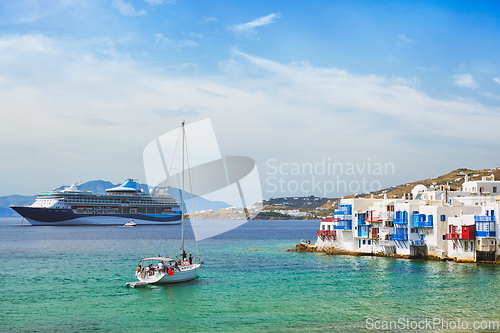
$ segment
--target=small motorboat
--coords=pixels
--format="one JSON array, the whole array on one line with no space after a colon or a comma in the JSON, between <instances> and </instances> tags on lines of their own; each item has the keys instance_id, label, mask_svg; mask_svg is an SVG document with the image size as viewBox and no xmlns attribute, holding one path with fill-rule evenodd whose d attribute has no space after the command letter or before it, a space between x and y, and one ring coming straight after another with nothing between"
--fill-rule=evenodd
<instances>
[{"instance_id":1,"label":"small motorboat","mask_svg":"<svg viewBox=\"0 0 500 333\"><path fill-rule=\"evenodd\" d=\"M124 224L124 227L135 227L136 225L136 224L133 220L131 221L130 221Z\"/></svg>"}]
</instances>

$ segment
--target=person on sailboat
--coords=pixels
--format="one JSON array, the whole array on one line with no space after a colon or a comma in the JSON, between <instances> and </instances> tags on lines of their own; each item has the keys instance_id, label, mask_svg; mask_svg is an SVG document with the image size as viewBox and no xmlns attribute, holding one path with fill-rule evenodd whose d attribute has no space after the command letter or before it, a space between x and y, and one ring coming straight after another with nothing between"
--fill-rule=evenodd
<instances>
[{"instance_id":1,"label":"person on sailboat","mask_svg":"<svg viewBox=\"0 0 500 333\"><path fill-rule=\"evenodd\" d=\"M192 254L190 254L189 257L189 265L192 265L193 261L193 257L194 258Z\"/></svg>"},{"instance_id":2,"label":"person on sailboat","mask_svg":"<svg viewBox=\"0 0 500 333\"><path fill-rule=\"evenodd\" d=\"M187 254L185 250L183 250L182 255L182 261L184 262L187 256Z\"/></svg>"},{"instance_id":3,"label":"person on sailboat","mask_svg":"<svg viewBox=\"0 0 500 333\"><path fill-rule=\"evenodd\" d=\"M141 274L142 267L140 264L137 268L136 276L139 277Z\"/></svg>"},{"instance_id":4,"label":"person on sailboat","mask_svg":"<svg viewBox=\"0 0 500 333\"><path fill-rule=\"evenodd\" d=\"M159 273L163 273L164 271L164 266L163 262L159 262L157 268L158 266L158 271Z\"/></svg>"}]
</instances>

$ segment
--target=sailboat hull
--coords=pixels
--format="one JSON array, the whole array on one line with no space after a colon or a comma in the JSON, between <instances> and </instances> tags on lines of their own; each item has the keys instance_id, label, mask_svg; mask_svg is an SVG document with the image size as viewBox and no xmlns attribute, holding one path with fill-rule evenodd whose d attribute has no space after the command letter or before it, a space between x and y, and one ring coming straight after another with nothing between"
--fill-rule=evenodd
<instances>
[{"instance_id":1,"label":"sailboat hull","mask_svg":"<svg viewBox=\"0 0 500 333\"><path fill-rule=\"evenodd\" d=\"M146 282L150 284L165 284L183 282L193 280L199 277L199 268L202 264L195 264L187 266L181 268L181 271L177 271L172 275L157 272L151 276L146 276L143 278L139 276L138 280L142 282Z\"/></svg>"}]
</instances>

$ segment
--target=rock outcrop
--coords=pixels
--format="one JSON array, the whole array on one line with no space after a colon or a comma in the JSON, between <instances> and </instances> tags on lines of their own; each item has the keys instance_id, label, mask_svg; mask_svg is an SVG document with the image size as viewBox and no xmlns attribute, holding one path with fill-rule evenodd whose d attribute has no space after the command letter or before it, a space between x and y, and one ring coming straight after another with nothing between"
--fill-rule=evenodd
<instances>
[{"instance_id":1,"label":"rock outcrop","mask_svg":"<svg viewBox=\"0 0 500 333\"><path fill-rule=\"evenodd\" d=\"M308 244L303 242L300 242L300 243L296 245L295 249L291 249L287 251L302 252L316 252L317 250L315 245Z\"/></svg>"}]
</instances>

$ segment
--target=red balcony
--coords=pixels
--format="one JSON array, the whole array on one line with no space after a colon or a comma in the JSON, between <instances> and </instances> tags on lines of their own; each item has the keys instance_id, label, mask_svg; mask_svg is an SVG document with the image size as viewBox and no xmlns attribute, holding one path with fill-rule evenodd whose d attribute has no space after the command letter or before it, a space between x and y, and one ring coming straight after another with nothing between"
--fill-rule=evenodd
<instances>
[{"instance_id":1,"label":"red balcony","mask_svg":"<svg viewBox=\"0 0 500 333\"><path fill-rule=\"evenodd\" d=\"M471 240L475 239L475 227L474 225L466 226L458 226L450 225L449 228L449 233L446 234L446 238L447 240L460 239L467 240Z\"/></svg>"},{"instance_id":2,"label":"red balcony","mask_svg":"<svg viewBox=\"0 0 500 333\"><path fill-rule=\"evenodd\" d=\"M370 222L368 223L377 222L381 222L383 221L379 214L375 213L375 211L369 211L365 220L365 222Z\"/></svg>"},{"instance_id":3,"label":"red balcony","mask_svg":"<svg viewBox=\"0 0 500 333\"><path fill-rule=\"evenodd\" d=\"M336 231L334 230L317 230L317 236L319 236L323 238L328 238L335 239L336 237Z\"/></svg>"}]
</instances>

